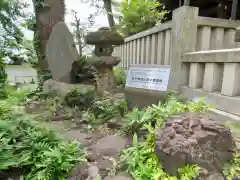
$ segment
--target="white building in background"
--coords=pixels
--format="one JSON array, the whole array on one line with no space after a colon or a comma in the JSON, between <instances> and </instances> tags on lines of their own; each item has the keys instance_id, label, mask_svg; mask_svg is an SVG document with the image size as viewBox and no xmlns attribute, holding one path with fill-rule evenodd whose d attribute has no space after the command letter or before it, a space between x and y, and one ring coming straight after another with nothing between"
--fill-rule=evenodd
<instances>
[{"instance_id":1,"label":"white building in background","mask_svg":"<svg viewBox=\"0 0 240 180\"><path fill-rule=\"evenodd\" d=\"M34 82L36 85L37 81L37 71L36 69L32 67L27 64L23 64L21 65L7 65L5 70L7 74L7 79L8 83L14 83L12 84L19 83L29 83Z\"/></svg>"}]
</instances>

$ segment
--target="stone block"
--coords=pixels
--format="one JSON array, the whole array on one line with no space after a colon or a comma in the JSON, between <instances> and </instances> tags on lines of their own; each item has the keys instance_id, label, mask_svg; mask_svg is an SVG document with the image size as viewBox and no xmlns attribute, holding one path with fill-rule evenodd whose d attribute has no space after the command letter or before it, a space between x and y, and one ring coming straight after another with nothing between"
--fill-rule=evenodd
<instances>
[{"instance_id":1,"label":"stone block","mask_svg":"<svg viewBox=\"0 0 240 180\"><path fill-rule=\"evenodd\" d=\"M190 66L189 84L190 89L191 88L196 88L194 89L201 88L203 87L203 83L204 69L204 64L200 63L191 63Z\"/></svg>"},{"instance_id":2,"label":"stone block","mask_svg":"<svg viewBox=\"0 0 240 180\"><path fill-rule=\"evenodd\" d=\"M236 96L240 95L240 63L225 63L224 65L223 78L222 89L221 94L228 96Z\"/></svg>"},{"instance_id":3,"label":"stone block","mask_svg":"<svg viewBox=\"0 0 240 180\"><path fill-rule=\"evenodd\" d=\"M236 28L235 41L236 42L240 42L240 27Z\"/></svg>"},{"instance_id":4,"label":"stone block","mask_svg":"<svg viewBox=\"0 0 240 180\"><path fill-rule=\"evenodd\" d=\"M223 67L221 63L206 63L204 77L203 89L208 92L221 91L222 78L223 72Z\"/></svg>"},{"instance_id":5,"label":"stone block","mask_svg":"<svg viewBox=\"0 0 240 180\"><path fill-rule=\"evenodd\" d=\"M198 39L197 44L197 50L209 50L210 48L210 43L211 31L211 27L207 26L203 26L198 28L197 39Z\"/></svg>"},{"instance_id":6,"label":"stone block","mask_svg":"<svg viewBox=\"0 0 240 180\"><path fill-rule=\"evenodd\" d=\"M183 54L183 53L195 51L196 50L197 40L197 23L199 18L198 13L199 9L197 7L185 6L181 6L181 7L173 11L172 23L171 36L171 53L170 58L171 62L171 71L169 84L169 88L173 90L179 90L182 82L181 62Z\"/></svg>"},{"instance_id":7,"label":"stone block","mask_svg":"<svg viewBox=\"0 0 240 180\"><path fill-rule=\"evenodd\" d=\"M214 28L211 33L210 49L223 49L224 33L224 28Z\"/></svg>"}]
</instances>

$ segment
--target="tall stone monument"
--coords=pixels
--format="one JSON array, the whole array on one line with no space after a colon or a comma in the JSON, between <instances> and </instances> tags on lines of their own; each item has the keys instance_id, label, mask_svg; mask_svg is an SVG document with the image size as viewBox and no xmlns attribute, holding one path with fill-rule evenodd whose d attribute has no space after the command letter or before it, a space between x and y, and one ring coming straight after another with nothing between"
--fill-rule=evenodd
<instances>
[{"instance_id":1,"label":"tall stone monument","mask_svg":"<svg viewBox=\"0 0 240 180\"><path fill-rule=\"evenodd\" d=\"M71 74L72 66L73 62L78 60L79 56L74 42L73 37L66 24L62 21L59 21L53 28L47 44L45 52L46 54L46 60L47 58L49 68L51 72L52 76L53 79L60 82L71 83Z\"/></svg>"},{"instance_id":2,"label":"tall stone monument","mask_svg":"<svg viewBox=\"0 0 240 180\"><path fill-rule=\"evenodd\" d=\"M97 72L95 75L96 80L97 84L97 89L100 91L110 91L115 88L115 85L113 71L113 67L119 64L120 60L120 58L112 56L113 49L113 45L119 45L124 43L124 37L115 31L113 31L106 27L102 27L104 28L100 28L97 32L89 32L85 38L86 45L87 44L95 45L95 56L92 57L88 60L90 64L96 68Z\"/></svg>"}]
</instances>

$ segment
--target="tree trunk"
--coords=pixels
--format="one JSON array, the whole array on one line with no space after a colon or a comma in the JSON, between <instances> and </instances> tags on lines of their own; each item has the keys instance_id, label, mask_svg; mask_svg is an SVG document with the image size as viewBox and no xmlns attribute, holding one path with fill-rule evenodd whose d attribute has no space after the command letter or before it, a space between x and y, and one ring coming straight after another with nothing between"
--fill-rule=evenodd
<instances>
[{"instance_id":1,"label":"tree trunk","mask_svg":"<svg viewBox=\"0 0 240 180\"><path fill-rule=\"evenodd\" d=\"M36 53L38 60L38 68L45 66L41 63L45 62L43 61L45 56L44 51L44 50L41 39L40 38L38 32L37 34L37 30L34 30L34 42L33 40L34 49Z\"/></svg>"},{"instance_id":2,"label":"tree trunk","mask_svg":"<svg viewBox=\"0 0 240 180\"><path fill-rule=\"evenodd\" d=\"M48 40L52 31L52 29L58 22L63 21L64 21L65 9L65 5L64 0L41 0L40 4L39 1L33 0L34 10L35 8L36 22L36 27L35 38L37 41L35 45L35 49L38 49L38 53L41 53L41 58L42 58L39 63L41 69L48 69L48 65L45 54L45 50L47 43Z\"/></svg>"},{"instance_id":3,"label":"tree trunk","mask_svg":"<svg viewBox=\"0 0 240 180\"><path fill-rule=\"evenodd\" d=\"M238 0L233 0L231 14L231 18L232 20L236 20L237 14L237 12L238 8L237 10L238 4Z\"/></svg>"},{"instance_id":4,"label":"tree trunk","mask_svg":"<svg viewBox=\"0 0 240 180\"><path fill-rule=\"evenodd\" d=\"M80 25L80 20L77 20L76 23L76 36L78 47L79 55L81 58L83 53L82 50L82 43L81 36L82 38L81 34Z\"/></svg>"},{"instance_id":5,"label":"tree trunk","mask_svg":"<svg viewBox=\"0 0 240 180\"><path fill-rule=\"evenodd\" d=\"M112 12L113 14L112 9L112 7L111 0L103 0L104 4L104 7L107 13L108 20L109 26L111 29L115 26L115 23L114 18Z\"/></svg>"}]
</instances>

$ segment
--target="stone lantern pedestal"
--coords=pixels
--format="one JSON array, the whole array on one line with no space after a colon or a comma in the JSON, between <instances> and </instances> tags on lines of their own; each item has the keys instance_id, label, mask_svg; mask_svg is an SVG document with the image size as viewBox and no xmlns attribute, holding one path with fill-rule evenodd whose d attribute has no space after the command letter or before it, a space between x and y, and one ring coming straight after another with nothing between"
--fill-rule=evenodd
<instances>
[{"instance_id":1,"label":"stone lantern pedestal","mask_svg":"<svg viewBox=\"0 0 240 180\"><path fill-rule=\"evenodd\" d=\"M100 91L110 91L116 87L116 85L114 79L113 71L113 67L119 64L121 60L117 57L112 56L113 49L113 45L119 45L124 43L124 37L122 36L118 33L114 31L112 31L108 28L104 27L105 28L100 28L98 31L89 33L85 38L86 45L87 44L95 45L95 56L89 58L88 60L91 65L95 67L97 71L95 75L96 80L97 84L97 89Z\"/></svg>"}]
</instances>

